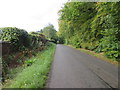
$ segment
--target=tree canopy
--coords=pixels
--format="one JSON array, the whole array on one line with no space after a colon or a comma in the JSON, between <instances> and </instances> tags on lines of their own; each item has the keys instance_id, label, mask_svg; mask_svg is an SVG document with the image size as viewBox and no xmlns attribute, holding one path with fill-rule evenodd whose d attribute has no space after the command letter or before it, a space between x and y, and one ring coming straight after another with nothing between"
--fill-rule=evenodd
<instances>
[{"instance_id":1,"label":"tree canopy","mask_svg":"<svg viewBox=\"0 0 120 90\"><path fill-rule=\"evenodd\" d=\"M120 2L67 2L62 9L58 12L59 16L59 37L65 42L63 43L74 45L72 46L78 47L87 48L85 49L93 50L97 52L104 52L106 56L115 60L118 60L119 56L118 44L120 44L120 43L118 35L120 27L118 24L120 23L120 10L119 5L120 7Z\"/></svg>"},{"instance_id":2,"label":"tree canopy","mask_svg":"<svg viewBox=\"0 0 120 90\"><path fill-rule=\"evenodd\" d=\"M51 40L55 42L57 42L57 33L56 35L57 32L52 24L48 24L47 26L40 30L40 33L43 33L47 38L47 39Z\"/></svg>"}]
</instances>

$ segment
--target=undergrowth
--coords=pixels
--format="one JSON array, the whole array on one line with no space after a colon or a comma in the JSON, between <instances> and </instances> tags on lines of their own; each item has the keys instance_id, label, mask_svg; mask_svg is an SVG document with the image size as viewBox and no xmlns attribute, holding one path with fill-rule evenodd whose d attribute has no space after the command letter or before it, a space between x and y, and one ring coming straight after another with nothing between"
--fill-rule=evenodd
<instances>
[{"instance_id":1,"label":"undergrowth","mask_svg":"<svg viewBox=\"0 0 120 90\"><path fill-rule=\"evenodd\" d=\"M47 75L49 71L50 67L53 57L53 56L55 49L55 44L51 43L49 43L46 47L46 49L41 52L40 52L34 57L28 60L28 64L30 60L30 65L25 66L24 70L23 68L21 72L21 69L20 72L17 72L16 77L14 79L10 80L9 81L9 82L4 85L3 88L44 88L47 77ZM14 72L13 70L13 75L14 73L17 69ZM24 67L23 65L22 67ZM35 62L32 62L33 61Z\"/></svg>"}]
</instances>

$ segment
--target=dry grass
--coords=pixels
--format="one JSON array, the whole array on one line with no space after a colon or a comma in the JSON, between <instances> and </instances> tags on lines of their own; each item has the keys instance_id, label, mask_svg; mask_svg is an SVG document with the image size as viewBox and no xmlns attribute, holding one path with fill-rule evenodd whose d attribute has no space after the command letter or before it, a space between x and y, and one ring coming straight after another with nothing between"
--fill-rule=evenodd
<instances>
[{"instance_id":1,"label":"dry grass","mask_svg":"<svg viewBox=\"0 0 120 90\"><path fill-rule=\"evenodd\" d=\"M104 57L104 53L96 53L93 51L87 50L83 48L76 48L70 45L66 45L68 46L81 51L82 52L83 52L96 57L100 59L101 60L103 60L117 66L120 66L120 62L116 61L113 60L108 58L105 56Z\"/></svg>"}]
</instances>

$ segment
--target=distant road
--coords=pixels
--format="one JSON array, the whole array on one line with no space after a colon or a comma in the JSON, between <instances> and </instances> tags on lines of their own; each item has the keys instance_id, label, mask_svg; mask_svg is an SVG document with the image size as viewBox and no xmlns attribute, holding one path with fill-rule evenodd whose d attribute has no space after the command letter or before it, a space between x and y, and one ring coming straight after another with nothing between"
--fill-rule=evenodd
<instances>
[{"instance_id":1,"label":"distant road","mask_svg":"<svg viewBox=\"0 0 120 90\"><path fill-rule=\"evenodd\" d=\"M102 60L100 60L97 58L93 56L91 56L82 52L81 52L78 50L71 48L70 47L58 44L56 48L56 50L53 63L52 66L48 81L47 86L49 88L118 88L118 67L111 64Z\"/></svg>"}]
</instances>

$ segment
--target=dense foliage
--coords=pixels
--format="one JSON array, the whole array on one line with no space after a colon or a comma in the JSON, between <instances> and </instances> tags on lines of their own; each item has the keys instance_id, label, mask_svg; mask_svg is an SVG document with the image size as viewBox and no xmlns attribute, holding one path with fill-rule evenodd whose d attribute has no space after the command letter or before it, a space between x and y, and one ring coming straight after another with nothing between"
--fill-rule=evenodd
<instances>
[{"instance_id":1,"label":"dense foliage","mask_svg":"<svg viewBox=\"0 0 120 90\"><path fill-rule=\"evenodd\" d=\"M1 28L0 31L1 31L0 36L0 40L5 41L6 41L10 42L12 47L14 51L19 51L17 50L21 51L25 49L31 48L35 48L38 47L44 43L46 43L42 41L42 39L43 37L36 32L33 32L29 34L28 32L22 29L19 29L15 27L4 27L6 28ZM44 38L45 40L45 37Z\"/></svg>"},{"instance_id":2,"label":"dense foliage","mask_svg":"<svg viewBox=\"0 0 120 90\"><path fill-rule=\"evenodd\" d=\"M38 32L30 32L29 34L31 41L31 47L35 48L40 46L45 45L45 44L47 41L44 35Z\"/></svg>"},{"instance_id":3,"label":"dense foliage","mask_svg":"<svg viewBox=\"0 0 120 90\"><path fill-rule=\"evenodd\" d=\"M40 34L36 32L33 32L29 33L26 31L25 30L14 27L6 27L4 28L0 28L0 39L1 41L5 41L10 42L9 49L7 53L2 56L2 81L5 82L3 81L7 78L7 74L10 68L18 66L24 63L24 59L27 58L29 58L33 56L37 51L41 51L44 48L47 41L44 35Z\"/></svg>"},{"instance_id":4,"label":"dense foliage","mask_svg":"<svg viewBox=\"0 0 120 90\"><path fill-rule=\"evenodd\" d=\"M105 55L115 60L119 60L119 56L118 54L120 53L118 49L120 48L118 46L120 43L118 35L120 27L118 24L120 23L120 10L119 5L120 7L120 2L67 2L64 6L59 12L59 17L60 15L59 22L59 36L62 40L63 41L62 43L70 44L76 47L84 48L98 52L104 52Z\"/></svg>"},{"instance_id":5,"label":"dense foliage","mask_svg":"<svg viewBox=\"0 0 120 90\"><path fill-rule=\"evenodd\" d=\"M55 49L56 45L52 43L46 43L45 49L41 52L38 52L37 55L25 61L25 66L27 63L27 66L23 67L13 68L15 69L9 70L9 74L8 74L11 78L10 77L10 82L9 82L2 87L5 88L44 88L45 86L46 81L47 77L50 67L51 63L53 59L52 59ZM11 79L12 78L14 79Z\"/></svg>"},{"instance_id":6,"label":"dense foliage","mask_svg":"<svg viewBox=\"0 0 120 90\"><path fill-rule=\"evenodd\" d=\"M39 33L43 33L47 38L47 39L52 41L56 43L58 38L57 37L56 32L57 34L57 32L52 24L50 24L48 25L39 31L41 32Z\"/></svg>"},{"instance_id":7,"label":"dense foliage","mask_svg":"<svg viewBox=\"0 0 120 90\"><path fill-rule=\"evenodd\" d=\"M27 32L25 30L11 27L4 27L6 28L1 28L0 31L1 29L2 33L0 33L0 40L5 41L11 42L11 46L12 45L14 50L19 50L23 48L29 47L30 45L30 41L29 36Z\"/></svg>"}]
</instances>

